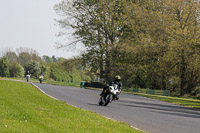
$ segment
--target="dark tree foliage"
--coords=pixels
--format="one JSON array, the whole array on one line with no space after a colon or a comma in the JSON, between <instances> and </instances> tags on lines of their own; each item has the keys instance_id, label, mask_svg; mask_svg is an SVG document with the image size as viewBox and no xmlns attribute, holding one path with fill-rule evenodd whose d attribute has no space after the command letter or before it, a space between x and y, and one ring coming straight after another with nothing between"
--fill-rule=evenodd
<instances>
[{"instance_id":1,"label":"dark tree foliage","mask_svg":"<svg viewBox=\"0 0 200 133\"><path fill-rule=\"evenodd\" d=\"M8 77L9 75L9 66L8 61L6 57L2 57L0 60L0 76L3 77Z\"/></svg>"}]
</instances>

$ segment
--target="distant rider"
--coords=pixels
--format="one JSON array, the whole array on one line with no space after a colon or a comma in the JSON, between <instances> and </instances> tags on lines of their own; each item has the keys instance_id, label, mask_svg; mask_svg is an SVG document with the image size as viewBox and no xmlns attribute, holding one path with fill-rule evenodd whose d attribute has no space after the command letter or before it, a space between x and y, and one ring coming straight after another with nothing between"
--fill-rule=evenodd
<instances>
[{"instance_id":1,"label":"distant rider","mask_svg":"<svg viewBox=\"0 0 200 133\"><path fill-rule=\"evenodd\" d=\"M38 77L40 82L41 84L44 79L44 77L43 72L41 72Z\"/></svg>"},{"instance_id":2,"label":"distant rider","mask_svg":"<svg viewBox=\"0 0 200 133\"><path fill-rule=\"evenodd\" d=\"M119 94L121 93L122 87L121 77L118 75L116 77L115 75L115 80L109 83L109 86L104 87L102 93L99 95L102 96L103 95L105 90L110 86L117 85L119 92L116 96L116 100L120 99L119 98Z\"/></svg>"},{"instance_id":3,"label":"distant rider","mask_svg":"<svg viewBox=\"0 0 200 133\"><path fill-rule=\"evenodd\" d=\"M44 77L43 72L42 72L38 75Z\"/></svg>"},{"instance_id":4,"label":"distant rider","mask_svg":"<svg viewBox=\"0 0 200 133\"><path fill-rule=\"evenodd\" d=\"M30 75L30 72L28 71L27 70L26 75Z\"/></svg>"},{"instance_id":5,"label":"distant rider","mask_svg":"<svg viewBox=\"0 0 200 133\"><path fill-rule=\"evenodd\" d=\"M27 71L25 75L27 82L29 82L30 78L31 75L29 71Z\"/></svg>"}]
</instances>

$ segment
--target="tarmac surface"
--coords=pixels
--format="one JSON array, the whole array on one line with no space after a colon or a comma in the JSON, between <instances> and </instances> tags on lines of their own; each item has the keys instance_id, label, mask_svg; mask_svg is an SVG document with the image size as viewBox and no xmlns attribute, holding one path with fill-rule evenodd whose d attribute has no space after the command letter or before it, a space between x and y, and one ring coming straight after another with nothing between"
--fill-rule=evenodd
<instances>
[{"instance_id":1,"label":"tarmac surface","mask_svg":"<svg viewBox=\"0 0 200 133\"><path fill-rule=\"evenodd\" d=\"M33 83L37 86L44 92L48 95L53 97L59 100L64 101L68 104L87 110L93 111L98 113L106 117L116 120L120 121L125 122L134 127L152 133L200 133L200 110L185 107L169 103L151 99L139 96L128 94L120 94L120 98L118 101L114 101L106 106L106 107L98 105L99 95L102 92L98 90L93 90L81 88L70 87L45 84Z\"/></svg>"}]
</instances>

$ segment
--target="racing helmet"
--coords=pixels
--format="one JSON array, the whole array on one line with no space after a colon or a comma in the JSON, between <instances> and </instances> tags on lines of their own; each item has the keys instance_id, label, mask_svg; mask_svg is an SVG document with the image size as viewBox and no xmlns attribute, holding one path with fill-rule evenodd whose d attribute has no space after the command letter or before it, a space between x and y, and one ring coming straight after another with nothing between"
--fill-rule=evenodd
<instances>
[{"instance_id":1,"label":"racing helmet","mask_svg":"<svg viewBox=\"0 0 200 133\"><path fill-rule=\"evenodd\" d=\"M117 81L121 81L121 77L118 75L116 76L115 77L116 82Z\"/></svg>"}]
</instances>

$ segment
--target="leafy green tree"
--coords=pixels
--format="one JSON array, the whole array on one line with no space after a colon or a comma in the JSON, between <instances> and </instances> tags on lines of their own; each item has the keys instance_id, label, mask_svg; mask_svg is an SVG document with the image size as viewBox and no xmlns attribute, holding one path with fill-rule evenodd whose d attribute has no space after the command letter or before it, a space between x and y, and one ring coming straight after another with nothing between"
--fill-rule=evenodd
<instances>
[{"instance_id":1,"label":"leafy green tree","mask_svg":"<svg viewBox=\"0 0 200 133\"><path fill-rule=\"evenodd\" d=\"M196 86L199 81L198 74L199 76L198 66L199 63L197 59L199 55L197 50L194 49L197 44L198 46L199 38L199 28L198 17L199 1L192 1L180 0L176 1L168 0L164 1L158 0L149 0L141 2L130 2L125 10L126 15L125 16L134 29L131 31L136 31L135 37L135 41L130 39L127 42L129 43L123 42L121 52L122 58L127 65L131 69L126 69L131 71L133 65L136 73L140 69L136 69L139 67L144 65L143 69L148 80L146 81L144 80L148 88L159 89L171 89L172 86L176 88L180 88L180 95L184 95L185 92L189 92ZM137 74L136 78L143 77ZM135 73L132 73L133 76Z\"/></svg>"},{"instance_id":2,"label":"leafy green tree","mask_svg":"<svg viewBox=\"0 0 200 133\"><path fill-rule=\"evenodd\" d=\"M57 60L55 56L52 56L52 58L53 62L57 62Z\"/></svg>"},{"instance_id":3,"label":"leafy green tree","mask_svg":"<svg viewBox=\"0 0 200 133\"><path fill-rule=\"evenodd\" d=\"M9 62L17 62L18 58L18 57L15 52L10 50L11 51L7 51L5 54L6 59L7 58Z\"/></svg>"},{"instance_id":4,"label":"leafy green tree","mask_svg":"<svg viewBox=\"0 0 200 133\"><path fill-rule=\"evenodd\" d=\"M122 13L121 9L123 5L120 0L105 1L101 0L100 1L92 0L88 0L84 1L80 0L72 1L71 7L69 7L69 1L57 4L55 8L58 13L63 14L68 17L72 17L77 23L66 21L67 19L60 20L58 21L62 28L71 27L75 30L74 35L75 36L82 41L86 48L86 52L83 55L83 62L91 67L91 71L96 73L100 73L100 78L106 78L108 81L111 76L110 71L112 60L112 53L115 53L114 49L117 49L119 40L120 37L124 36L126 27L127 25L120 23L122 19L121 20Z\"/></svg>"},{"instance_id":5,"label":"leafy green tree","mask_svg":"<svg viewBox=\"0 0 200 133\"><path fill-rule=\"evenodd\" d=\"M199 55L198 51L194 49L195 45L200 41L198 32L200 29L198 21L199 12L197 12L199 9L199 2L194 0L194 1L179 0L175 1L170 0L166 1L161 1L155 0L148 3L148 5L152 7L152 11L151 11L153 15L149 14L151 16L157 16L150 28L150 34L148 34L151 38L151 44L153 41L153 45L157 47L153 48L157 51L155 55L156 55L157 60L154 64L157 64L158 67L154 67L159 78L162 79L162 88L166 89L168 83L171 77L178 77L175 79L178 79L176 87L180 89L180 95L183 96L186 92L190 92L196 86L199 81L198 77L199 73L198 69L199 63L196 59ZM163 71L157 71L161 69ZM152 2L154 5L152 6ZM156 66L152 65L150 66Z\"/></svg>"},{"instance_id":6,"label":"leafy green tree","mask_svg":"<svg viewBox=\"0 0 200 133\"><path fill-rule=\"evenodd\" d=\"M28 63L32 60L39 62L41 61L41 57L40 59L38 52L37 54L36 50L31 49L27 48L20 48L16 50L18 54L18 61L17 62L23 66Z\"/></svg>"},{"instance_id":7,"label":"leafy green tree","mask_svg":"<svg viewBox=\"0 0 200 133\"><path fill-rule=\"evenodd\" d=\"M51 63L50 65L49 63L50 69L50 78L56 81L60 81L65 82L67 81L68 82L72 81L71 80L69 75L62 65L55 63Z\"/></svg>"},{"instance_id":8,"label":"leafy green tree","mask_svg":"<svg viewBox=\"0 0 200 133\"><path fill-rule=\"evenodd\" d=\"M43 55L42 59L43 61L48 63L53 62L52 58L48 57L50 56Z\"/></svg>"},{"instance_id":9,"label":"leafy green tree","mask_svg":"<svg viewBox=\"0 0 200 133\"><path fill-rule=\"evenodd\" d=\"M197 0L133 0L112 0L108 1L100 0L75 0L71 2L66 1L56 5L55 8L58 13L66 17L58 21L60 25L63 29L70 27L75 30L74 35L77 39L81 40L85 46L86 50L82 57L85 68L90 68L90 71L100 75L100 78L104 78L108 81L115 75L121 75L124 85L131 87L131 86L155 89L161 89L175 91L179 91L179 95L182 96L186 93L191 93L200 81L199 75L200 73L199 69L200 63L199 59L200 25L199 20L200 12L199 14L200 2ZM65 62L68 69L72 68L70 63ZM71 22L67 21L69 18L73 18Z\"/></svg>"},{"instance_id":10,"label":"leafy green tree","mask_svg":"<svg viewBox=\"0 0 200 133\"><path fill-rule=\"evenodd\" d=\"M92 77L91 76L90 72L88 72L88 70L82 66L82 62L81 57L73 57L75 58L67 59L62 63L62 65L64 68L66 72L68 72L69 77L75 79L73 80L77 82L82 80L89 81L90 81Z\"/></svg>"},{"instance_id":11,"label":"leafy green tree","mask_svg":"<svg viewBox=\"0 0 200 133\"><path fill-rule=\"evenodd\" d=\"M10 77L24 77L24 69L21 65L16 62L11 62L9 67Z\"/></svg>"},{"instance_id":12,"label":"leafy green tree","mask_svg":"<svg viewBox=\"0 0 200 133\"><path fill-rule=\"evenodd\" d=\"M46 79L50 79L50 73L51 71L50 64L43 62L41 62L40 65L41 72L42 72L45 78Z\"/></svg>"},{"instance_id":13,"label":"leafy green tree","mask_svg":"<svg viewBox=\"0 0 200 133\"><path fill-rule=\"evenodd\" d=\"M38 62L34 61L32 61L30 62L24 65L26 66L24 66L25 72L29 71L33 77L36 77L34 78L38 77L38 76L41 71L40 67Z\"/></svg>"},{"instance_id":14,"label":"leafy green tree","mask_svg":"<svg viewBox=\"0 0 200 133\"><path fill-rule=\"evenodd\" d=\"M0 61L0 76L4 77L8 77L9 75L9 66L7 58L5 56L1 58Z\"/></svg>"}]
</instances>

